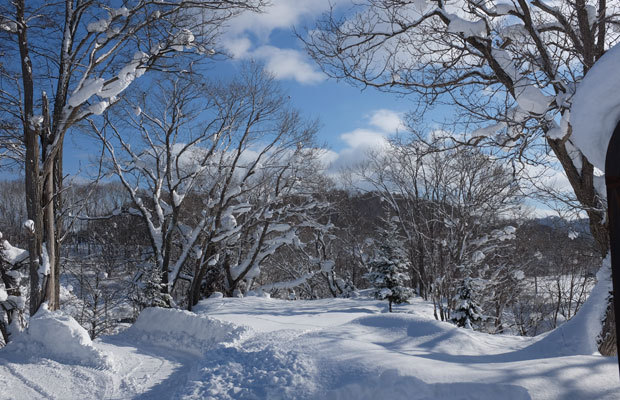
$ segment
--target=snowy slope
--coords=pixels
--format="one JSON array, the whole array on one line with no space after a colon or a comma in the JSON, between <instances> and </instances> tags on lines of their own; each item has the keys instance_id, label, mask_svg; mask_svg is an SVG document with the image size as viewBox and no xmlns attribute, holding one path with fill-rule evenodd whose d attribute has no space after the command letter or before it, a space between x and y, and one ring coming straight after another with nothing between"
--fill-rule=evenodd
<instances>
[{"instance_id":1,"label":"snowy slope","mask_svg":"<svg viewBox=\"0 0 620 400\"><path fill-rule=\"evenodd\" d=\"M335 299L311 301L288 301L255 297L241 299L217 298L202 301L192 313L175 310L148 309L134 326L122 334L83 344L94 348L109 364L76 362L44 349L35 355L13 344L0 351L0 399L56 398L61 399L170 399L383 399L620 399L620 389L616 359L583 353L588 349L574 340L562 341L558 332L535 338L487 335L458 328L432 319L432 306L417 299L410 305L395 306L398 313L385 313L386 303L368 299ZM580 330L569 327L560 334L567 338ZM574 347L567 351L565 342Z\"/></svg>"}]
</instances>

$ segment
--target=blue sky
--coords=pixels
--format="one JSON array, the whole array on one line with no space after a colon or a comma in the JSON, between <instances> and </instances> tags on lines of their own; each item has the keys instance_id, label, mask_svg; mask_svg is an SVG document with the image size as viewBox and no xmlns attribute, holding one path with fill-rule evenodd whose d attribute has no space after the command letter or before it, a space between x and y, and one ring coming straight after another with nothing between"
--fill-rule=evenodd
<instances>
[{"instance_id":1,"label":"blue sky","mask_svg":"<svg viewBox=\"0 0 620 400\"><path fill-rule=\"evenodd\" d=\"M231 54L234 58L216 62L209 74L213 76L229 75L241 66L242 61L253 60L263 63L290 95L292 104L306 117L319 120L321 128L317 140L329 149L326 159L333 162L333 170L358 158L370 147L383 141L398 130L403 130L401 118L413 107L411 99L370 89L362 90L347 83L327 78L306 54L301 43L294 33L294 26L301 33L305 27L313 28L316 18L329 9L330 4L343 3L348 0L271 0L271 5L261 14L246 13L232 20L220 40L220 48ZM95 140L85 140L80 133L68 137L65 171L72 175L84 170L99 145Z\"/></svg>"},{"instance_id":2,"label":"blue sky","mask_svg":"<svg viewBox=\"0 0 620 400\"><path fill-rule=\"evenodd\" d=\"M301 43L295 35L293 29L303 32L305 27L312 28L320 15L329 10L330 4L347 3L351 0L271 0L271 5L261 14L246 13L232 20L221 38L219 45L234 57L229 60L217 61L209 73L213 76L229 75L242 66L241 61L254 60L263 63L287 91L294 106L302 111L303 115L309 118L318 118L322 124L317 140L329 149L324 160L333 164L330 172L335 172L341 167L358 161L369 148L385 142L386 138L403 129L402 119L405 113L413 109L413 98L380 92L371 88L364 90L326 77L306 54ZM95 141L84 140L79 134L68 137L66 161L66 172L74 174L85 170L90 158L97 156L96 149L101 146ZM431 113L425 120L432 125L434 121L442 121L448 106Z\"/></svg>"},{"instance_id":3,"label":"blue sky","mask_svg":"<svg viewBox=\"0 0 620 400\"><path fill-rule=\"evenodd\" d=\"M222 47L234 56L232 61L226 61L215 69L235 67L242 60L255 60L263 63L270 72L274 74L287 91L294 106L302 111L306 117L319 119L322 125L317 142L326 144L330 151L327 158L334 163L334 169L360 156L368 147L385 140L390 135L403 128L401 118L411 107L411 101L402 97L369 89L363 91L346 83L327 78L306 54L301 43L294 33L293 27L297 28L298 32L303 32L305 27L312 28L317 17L329 10L330 0L273 0L263 14L245 14L232 21L221 42ZM345 2L331 0L332 4Z\"/></svg>"}]
</instances>

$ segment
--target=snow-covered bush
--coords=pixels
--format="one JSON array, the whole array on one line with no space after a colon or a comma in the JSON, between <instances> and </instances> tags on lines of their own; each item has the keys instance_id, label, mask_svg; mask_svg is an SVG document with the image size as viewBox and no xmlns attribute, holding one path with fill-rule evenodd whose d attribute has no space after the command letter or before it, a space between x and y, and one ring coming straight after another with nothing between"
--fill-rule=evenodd
<instances>
[{"instance_id":1,"label":"snow-covered bush","mask_svg":"<svg viewBox=\"0 0 620 400\"><path fill-rule=\"evenodd\" d=\"M7 240L3 239L2 233L0 231L0 346L9 342L14 334L22 330L25 325L24 315L24 311L26 307L26 297L22 294L26 292L24 276L20 270L23 265L28 259L28 251L11 245Z\"/></svg>"}]
</instances>

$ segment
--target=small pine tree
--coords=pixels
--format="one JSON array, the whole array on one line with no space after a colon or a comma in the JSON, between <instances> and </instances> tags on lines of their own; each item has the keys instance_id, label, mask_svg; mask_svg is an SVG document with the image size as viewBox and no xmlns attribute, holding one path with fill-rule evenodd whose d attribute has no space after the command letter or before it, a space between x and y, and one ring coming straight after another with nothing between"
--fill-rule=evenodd
<instances>
[{"instance_id":1,"label":"small pine tree","mask_svg":"<svg viewBox=\"0 0 620 400\"><path fill-rule=\"evenodd\" d=\"M482 310L478 303L474 300L475 287L474 280L468 277L463 280L454 297L454 301L456 305L451 318L453 323L460 327L464 327L468 329L473 329L483 320L482 315Z\"/></svg>"},{"instance_id":2,"label":"small pine tree","mask_svg":"<svg viewBox=\"0 0 620 400\"><path fill-rule=\"evenodd\" d=\"M155 307L170 308L172 301L171 295L163 293L163 286L161 282L161 276L158 272L153 270L149 265L139 271L134 278L131 285L132 287L132 294L130 295L130 299L134 305L134 307L138 313L143 309L147 307Z\"/></svg>"},{"instance_id":3,"label":"small pine tree","mask_svg":"<svg viewBox=\"0 0 620 400\"><path fill-rule=\"evenodd\" d=\"M392 221L388 219L388 226L381 234L382 243L376 253L374 258L370 261L369 266L370 271L364 276L375 288L374 295L376 299L384 300L388 300L388 304L389 312L392 312L392 304L400 304L406 302L409 298L413 296L413 290L405 286L405 281L406 277L405 272L409 266L397 241L398 236L396 227Z\"/></svg>"}]
</instances>

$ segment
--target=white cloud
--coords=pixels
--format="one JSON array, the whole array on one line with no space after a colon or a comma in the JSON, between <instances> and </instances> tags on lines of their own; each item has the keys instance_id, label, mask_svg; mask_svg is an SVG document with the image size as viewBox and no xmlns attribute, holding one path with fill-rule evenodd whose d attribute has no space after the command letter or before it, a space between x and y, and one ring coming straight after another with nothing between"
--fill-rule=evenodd
<instances>
[{"instance_id":1,"label":"white cloud","mask_svg":"<svg viewBox=\"0 0 620 400\"><path fill-rule=\"evenodd\" d=\"M268 45L260 47L250 54L251 58L264 61L267 70L274 74L277 79L293 79L302 84L311 84L320 82L324 80L325 76L306 60L304 56L300 51L292 49L283 49Z\"/></svg>"},{"instance_id":2,"label":"white cloud","mask_svg":"<svg viewBox=\"0 0 620 400\"><path fill-rule=\"evenodd\" d=\"M302 84L311 84L318 83L325 80L326 76L316 68L302 51L289 48L280 48L270 45L263 45L253 49L251 40L246 37L238 37L236 38L228 38L223 42L225 49L236 59L251 59L265 63L265 68L270 72L278 79L292 79Z\"/></svg>"},{"instance_id":3,"label":"white cloud","mask_svg":"<svg viewBox=\"0 0 620 400\"><path fill-rule=\"evenodd\" d=\"M336 2L333 0L271 0L269 6L265 7L262 13L258 14L254 13L244 13L230 21L229 28L229 33L234 36L241 35L248 32L257 36L262 43L267 43L271 32L276 29L287 29L299 23L304 18L314 18L324 12L329 10L330 4Z\"/></svg>"},{"instance_id":4,"label":"white cloud","mask_svg":"<svg viewBox=\"0 0 620 400\"><path fill-rule=\"evenodd\" d=\"M338 158L339 156L340 155L332 150L326 149L321 149L321 151L319 154L319 160L322 165L326 167L328 167L334 163Z\"/></svg>"},{"instance_id":5,"label":"white cloud","mask_svg":"<svg viewBox=\"0 0 620 400\"><path fill-rule=\"evenodd\" d=\"M402 114L391 110L385 109L380 109L374 111L369 117L369 121L370 125L380 129L384 132L393 133L405 129L405 125L403 121L401 116Z\"/></svg>"},{"instance_id":6,"label":"white cloud","mask_svg":"<svg viewBox=\"0 0 620 400\"><path fill-rule=\"evenodd\" d=\"M315 67L307 58L305 54L299 50L288 48L280 48L270 45L263 45L253 49L252 41L247 37L236 37L234 38L226 38L223 43L224 46L234 59L240 60L245 59L251 59L265 63L265 68L270 72L278 79L292 79L302 84L310 84L319 83L327 77Z\"/></svg>"},{"instance_id":7,"label":"white cloud","mask_svg":"<svg viewBox=\"0 0 620 400\"><path fill-rule=\"evenodd\" d=\"M252 46L252 43L250 39L246 37L239 37L235 38L229 38L225 40L224 45L227 51L231 54L233 58L239 59L243 58L247 56Z\"/></svg>"},{"instance_id":8,"label":"white cloud","mask_svg":"<svg viewBox=\"0 0 620 400\"><path fill-rule=\"evenodd\" d=\"M340 139L346 143L351 149L358 149L381 148L387 145L387 141L385 133L375 131L367 129L355 129L357 130L340 135Z\"/></svg>"},{"instance_id":9,"label":"white cloud","mask_svg":"<svg viewBox=\"0 0 620 400\"><path fill-rule=\"evenodd\" d=\"M389 137L405 128L402 118L402 113L387 109L379 109L373 111L364 117L369 126L363 128L359 128L352 131L341 134L339 138L346 146L337 153L331 152L329 161L331 162L327 172L330 175L337 175L340 169L349 167L365 161L371 152L384 152L389 146Z\"/></svg>"},{"instance_id":10,"label":"white cloud","mask_svg":"<svg viewBox=\"0 0 620 400\"><path fill-rule=\"evenodd\" d=\"M278 79L291 79L303 84L314 84L323 81L326 77L302 51L295 48L282 48L273 46L270 42L270 37L273 31L277 29L287 30L306 21L313 21L318 15L329 10L330 6L342 0L272 0L269 6L264 8L262 13L244 13L232 19L223 35L222 44L227 51L236 59L252 59L266 63L266 67Z\"/></svg>"}]
</instances>

